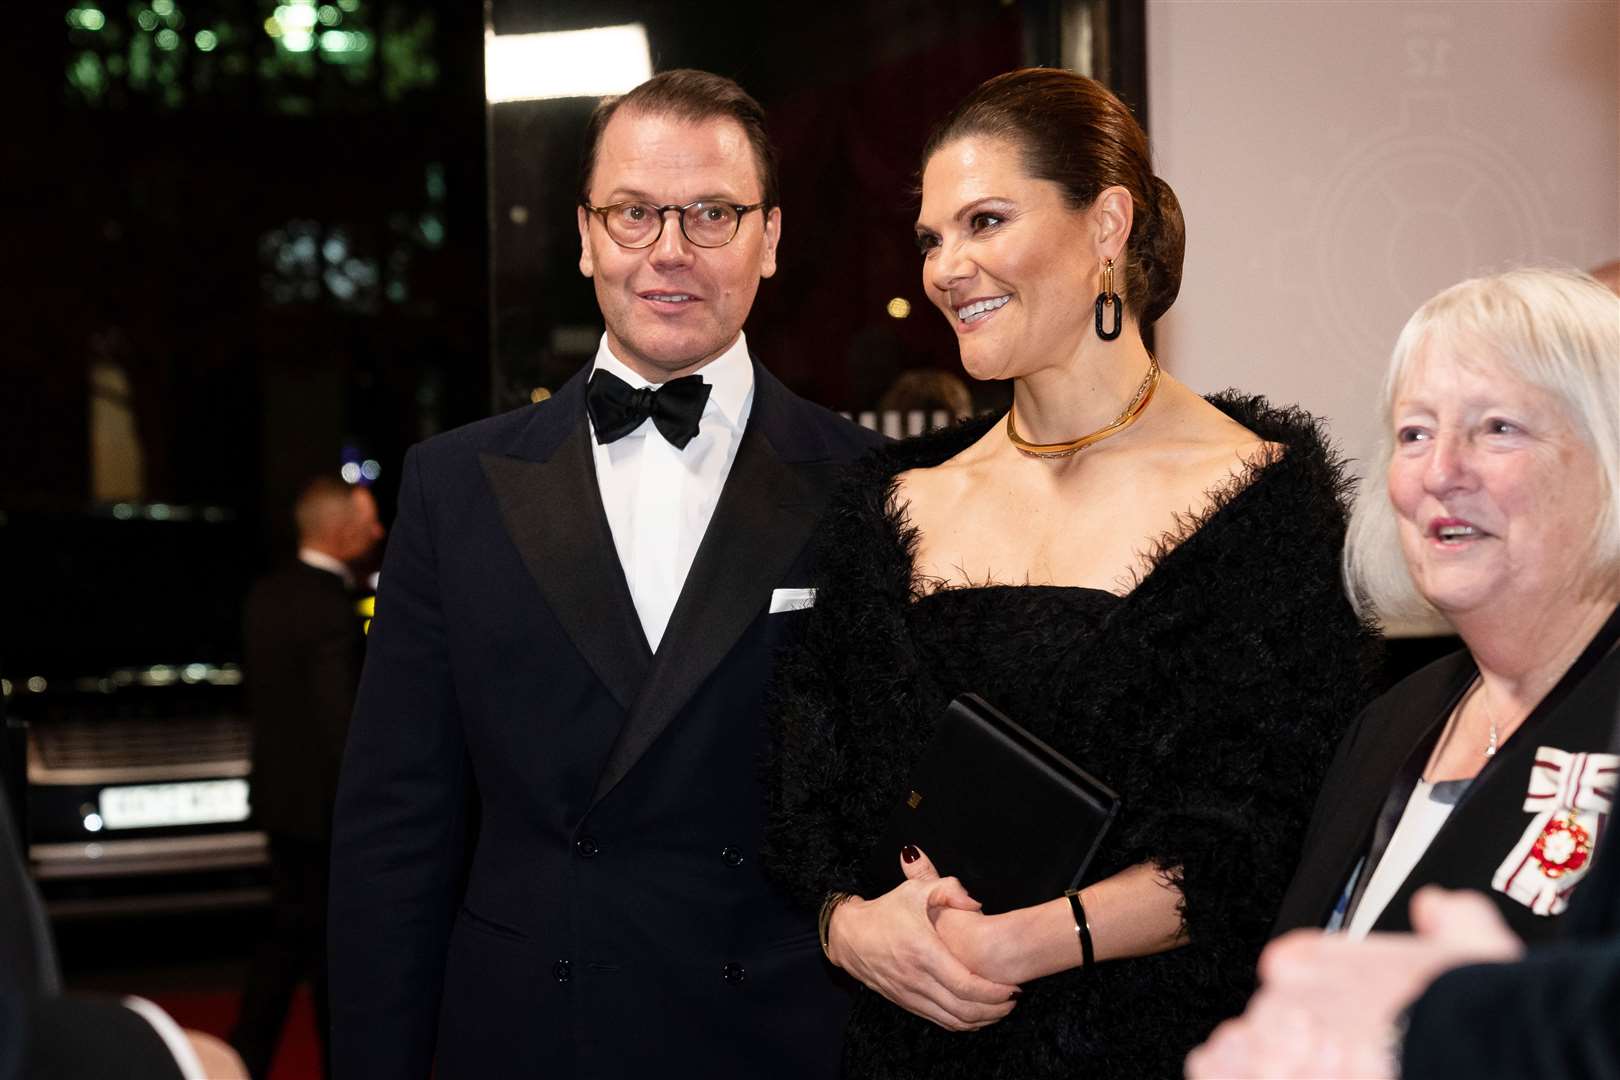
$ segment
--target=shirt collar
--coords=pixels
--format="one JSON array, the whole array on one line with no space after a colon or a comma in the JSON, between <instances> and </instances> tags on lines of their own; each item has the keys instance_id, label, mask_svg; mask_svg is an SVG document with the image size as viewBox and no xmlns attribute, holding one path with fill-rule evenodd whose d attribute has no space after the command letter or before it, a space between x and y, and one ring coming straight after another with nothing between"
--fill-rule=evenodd
<instances>
[{"instance_id":1,"label":"shirt collar","mask_svg":"<svg viewBox=\"0 0 1620 1080\"><path fill-rule=\"evenodd\" d=\"M352 588L354 584L352 573L342 561L324 552L308 547L301 547L298 552L298 560L306 565L334 574L342 579L345 585Z\"/></svg>"},{"instance_id":2,"label":"shirt collar","mask_svg":"<svg viewBox=\"0 0 1620 1080\"><path fill-rule=\"evenodd\" d=\"M710 395L704 409L703 419L707 421L718 418L734 430L742 431L751 407L754 386L754 374L745 336L740 330L737 339L727 350L696 371L711 388ZM621 379L632 387L641 388L653 385L613 355L604 334L594 359L593 370L605 370Z\"/></svg>"}]
</instances>

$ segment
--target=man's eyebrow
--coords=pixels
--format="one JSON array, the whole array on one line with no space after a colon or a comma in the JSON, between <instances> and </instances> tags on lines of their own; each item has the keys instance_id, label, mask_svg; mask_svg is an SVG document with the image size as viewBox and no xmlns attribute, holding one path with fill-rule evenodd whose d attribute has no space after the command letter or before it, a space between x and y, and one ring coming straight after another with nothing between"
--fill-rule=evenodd
<instances>
[{"instance_id":1,"label":"man's eyebrow","mask_svg":"<svg viewBox=\"0 0 1620 1080\"><path fill-rule=\"evenodd\" d=\"M649 193L637 189L615 188L609 193L608 202L636 201L654 205L686 205L683 203L660 203L658 199ZM687 202L717 202L735 205L745 205L744 201L730 193L714 192L716 193L703 194Z\"/></svg>"}]
</instances>

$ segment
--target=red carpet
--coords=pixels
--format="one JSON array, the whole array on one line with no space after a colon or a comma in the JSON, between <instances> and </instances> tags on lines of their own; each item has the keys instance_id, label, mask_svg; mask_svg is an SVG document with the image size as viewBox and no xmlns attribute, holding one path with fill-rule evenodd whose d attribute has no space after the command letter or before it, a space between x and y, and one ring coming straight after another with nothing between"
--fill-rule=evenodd
<instances>
[{"instance_id":1,"label":"red carpet","mask_svg":"<svg viewBox=\"0 0 1620 1080\"><path fill-rule=\"evenodd\" d=\"M316 1034L312 1001L306 987L301 986L294 995L280 1045L271 1070L270 1080L321 1080L320 1054ZM149 996L153 1001L174 1017L179 1024L225 1038L236 1020L241 994L233 992L177 991Z\"/></svg>"}]
</instances>

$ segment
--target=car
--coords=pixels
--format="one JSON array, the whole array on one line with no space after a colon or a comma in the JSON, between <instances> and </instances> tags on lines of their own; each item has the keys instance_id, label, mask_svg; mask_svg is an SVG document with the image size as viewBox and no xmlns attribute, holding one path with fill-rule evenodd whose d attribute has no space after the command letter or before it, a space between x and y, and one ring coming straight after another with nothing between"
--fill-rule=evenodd
<instances>
[{"instance_id":1,"label":"car","mask_svg":"<svg viewBox=\"0 0 1620 1080\"><path fill-rule=\"evenodd\" d=\"M234 515L224 508L117 502L81 513L7 513L0 516L0 578L8 604L0 626L0 689L5 701L14 780L22 780L21 817L31 868L53 916L262 904L266 898L266 838L252 818L251 733L243 708L240 623L252 548Z\"/></svg>"}]
</instances>

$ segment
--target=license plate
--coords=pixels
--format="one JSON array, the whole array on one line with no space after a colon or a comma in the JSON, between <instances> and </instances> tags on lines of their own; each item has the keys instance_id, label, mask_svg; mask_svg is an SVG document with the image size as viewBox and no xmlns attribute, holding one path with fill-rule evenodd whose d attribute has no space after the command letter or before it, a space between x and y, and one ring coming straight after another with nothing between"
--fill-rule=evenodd
<instances>
[{"instance_id":1,"label":"license plate","mask_svg":"<svg viewBox=\"0 0 1620 1080\"><path fill-rule=\"evenodd\" d=\"M129 786L104 788L100 795L100 814L105 828L110 830L244 821L249 816L248 781L239 778L217 780Z\"/></svg>"}]
</instances>

